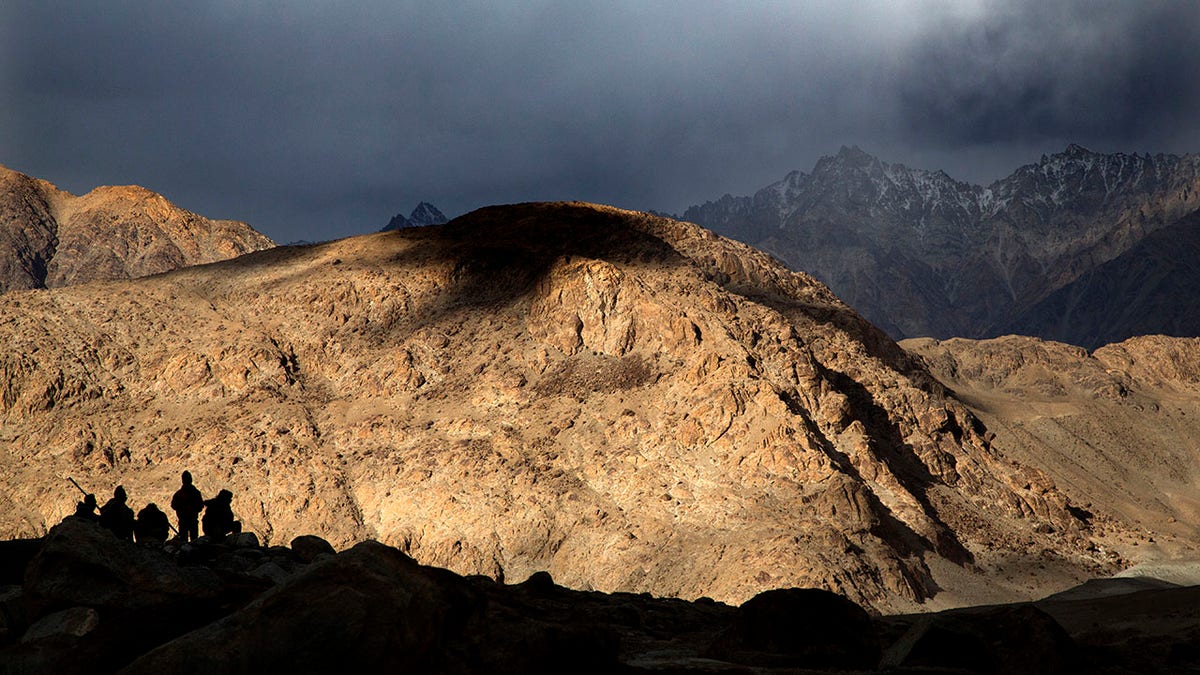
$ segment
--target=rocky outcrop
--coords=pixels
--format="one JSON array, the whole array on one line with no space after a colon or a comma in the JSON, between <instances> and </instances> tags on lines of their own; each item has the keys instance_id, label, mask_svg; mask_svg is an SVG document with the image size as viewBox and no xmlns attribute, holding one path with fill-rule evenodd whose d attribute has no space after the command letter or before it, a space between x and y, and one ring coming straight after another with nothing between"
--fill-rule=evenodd
<instances>
[{"instance_id":1,"label":"rocky outcrop","mask_svg":"<svg viewBox=\"0 0 1200 675\"><path fill-rule=\"evenodd\" d=\"M208 542L146 546L120 541L98 525L70 517L49 532L22 583L0 592L0 664L1 673L164 673L360 672L468 673L821 672L978 672L983 673L1168 672L1195 668L1196 589L1165 588L1097 598L1082 594L1030 604L970 608L934 614L874 617L844 598L823 590L791 588L768 590L735 607L703 598L694 602L632 594L577 591L561 587L543 570L515 584L420 565L397 549L370 540L306 563L290 548ZM99 586L94 572L76 576L49 569L48 558L66 563L71 571L104 570L108 575ZM180 584L164 595L165 581L203 577L204 584ZM158 571L151 579L121 571L127 565ZM22 598L47 598L47 588L57 589L54 603L22 603ZM270 565L281 570L277 578L266 578L260 571ZM24 613L6 610L23 604Z\"/></svg>"},{"instance_id":2,"label":"rocky outcrop","mask_svg":"<svg viewBox=\"0 0 1200 675\"><path fill-rule=\"evenodd\" d=\"M159 273L185 266L217 261L273 246L272 241L243 223L225 220L211 220L178 208L159 195L139 187L100 187L78 198L47 183L0 166L0 291L55 287L95 280L125 279Z\"/></svg>"},{"instance_id":3,"label":"rocky outcrop","mask_svg":"<svg viewBox=\"0 0 1200 675\"><path fill-rule=\"evenodd\" d=\"M1031 604L955 610L918 618L910 624L907 631L889 648L880 665L917 671L984 673L1016 673L1021 672L1060 673L1095 672L1096 667L1105 667L1102 658L1085 658L1073 639L1051 615Z\"/></svg>"},{"instance_id":4,"label":"rocky outcrop","mask_svg":"<svg viewBox=\"0 0 1200 675\"><path fill-rule=\"evenodd\" d=\"M880 658L878 639L867 612L841 596L823 590L790 588L764 591L742 604L734 616L731 626L716 637L707 654L723 660L759 666L868 669L876 666Z\"/></svg>"},{"instance_id":5,"label":"rocky outcrop","mask_svg":"<svg viewBox=\"0 0 1200 675\"><path fill-rule=\"evenodd\" d=\"M822 158L810 174L794 172L750 197L727 197L688 209L683 217L771 252L794 269L807 271L830 286L843 299L894 337L991 337L1015 331L1092 347L1135 334L1127 331L1166 332L1178 328L1193 291L1152 269L1158 247L1141 242L1200 211L1200 156L1098 154L1074 144L986 187L957 181L945 174L883 162L856 148L844 148L837 156ZM1128 308L1161 291L1171 291L1170 297L1155 302L1180 311L1157 314L1102 313L1099 308ZM1120 282L1111 282L1105 264L1122 257Z\"/></svg>"},{"instance_id":6,"label":"rocky outcrop","mask_svg":"<svg viewBox=\"0 0 1200 675\"><path fill-rule=\"evenodd\" d=\"M1088 515L1104 516L1127 524L1125 533L1110 532L1100 540L1136 563L1163 559L1188 560L1195 558L1200 496L1193 467L1200 465L1200 455L1193 440L1200 434L1200 339L1145 336L1089 351L1070 345L1017 336L986 340L912 340L902 343L983 420L993 437L992 446L1007 457L1037 465Z\"/></svg>"},{"instance_id":7,"label":"rocky outcrop","mask_svg":"<svg viewBox=\"0 0 1200 675\"><path fill-rule=\"evenodd\" d=\"M231 488L237 516L269 545L314 531L340 548L368 538L393 545L422 562L511 581L544 569L568 587L741 602L766 588L823 587L876 609L915 608L947 589L974 589L993 558L1058 562L1045 582L1065 586L1113 562L1095 550L1086 522L1043 473L996 454L984 427L913 358L808 276L791 272L764 254L686 223L593 205L532 204L483 209L441 226L401 230L306 247L286 247L146 279L0 297L0 419L0 493L13 508L0 512L0 530L11 536L41 535L74 505L63 475L82 476L97 494L123 483L133 503L167 503L186 468L206 495Z\"/></svg>"}]
</instances>

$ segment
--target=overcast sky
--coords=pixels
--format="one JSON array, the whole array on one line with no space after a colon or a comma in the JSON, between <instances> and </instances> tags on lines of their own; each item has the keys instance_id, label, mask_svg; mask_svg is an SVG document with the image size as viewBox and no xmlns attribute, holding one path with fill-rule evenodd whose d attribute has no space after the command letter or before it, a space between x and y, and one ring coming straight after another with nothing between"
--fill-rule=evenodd
<instances>
[{"instance_id":1,"label":"overcast sky","mask_svg":"<svg viewBox=\"0 0 1200 675\"><path fill-rule=\"evenodd\" d=\"M851 143L883 159L986 183L1073 141L1104 152L1200 152L1200 2L915 0L812 2L701 1L436 2L223 0L205 2L4 0L0 9L0 163L79 194L101 184L141 184L204 216L244 220L280 242L325 239L376 230L425 199L452 216L487 204L544 199L579 199L674 212L726 193L748 194Z\"/></svg>"}]
</instances>

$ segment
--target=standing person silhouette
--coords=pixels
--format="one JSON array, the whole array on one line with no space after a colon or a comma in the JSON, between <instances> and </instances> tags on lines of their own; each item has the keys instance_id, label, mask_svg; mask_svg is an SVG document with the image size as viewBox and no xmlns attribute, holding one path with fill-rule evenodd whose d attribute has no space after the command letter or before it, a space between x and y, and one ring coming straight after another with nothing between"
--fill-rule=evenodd
<instances>
[{"instance_id":1,"label":"standing person silhouette","mask_svg":"<svg viewBox=\"0 0 1200 675\"><path fill-rule=\"evenodd\" d=\"M204 501L200 492L192 483L192 477L189 471L182 472L182 487L172 496L171 505L177 516L179 537L184 542L197 540L199 534L199 515L204 505Z\"/></svg>"}]
</instances>

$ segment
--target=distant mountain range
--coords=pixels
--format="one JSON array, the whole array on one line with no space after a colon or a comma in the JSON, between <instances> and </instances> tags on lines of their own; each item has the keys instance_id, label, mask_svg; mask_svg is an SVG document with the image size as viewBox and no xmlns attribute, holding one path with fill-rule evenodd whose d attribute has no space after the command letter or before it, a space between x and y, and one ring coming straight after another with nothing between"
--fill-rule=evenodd
<instances>
[{"instance_id":1,"label":"distant mountain range","mask_svg":"<svg viewBox=\"0 0 1200 675\"><path fill-rule=\"evenodd\" d=\"M1200 335L1200 315L1192 311L1200 277L1192 262L1200 248L1200 156L1099 154L1074 144L985 187L955 180L946 174L886 163L852 146L819 161L811 173L795 172L747 197L727 196L687 209L682 217L772 253L794 269L809 272L893 337L984 337L1021 333L1092 347L1146 333Z\"/></svg>"},{"instance_id":2,"label":"distant mountain range","mask_svg":"<svg viewBox=\"0 0 1200 675\"><path fill-rule=\"evenodd\" d=\"M444 224L449 220L438 208L429 203L423 201L418 204L407 218L400 214L395 215L381 231L390 231L410 227L415 227Z\"/></svg>"},{"instance_id":3,"label":"distant mountain range","mask_svg":"<svg viewBox=\"0 0 1200 675\"><path fill-rule=\"evenodd\" d=\"M226 220L212 220L179 208L160 195L138 186L103 186L81 196L72 195L47 182L0 166L0 293L12 290L56 287L96 280L126 279L159 273L186 266L218 261L274 246L273 241L242 222Z\"/></svg>"}]
</instances>

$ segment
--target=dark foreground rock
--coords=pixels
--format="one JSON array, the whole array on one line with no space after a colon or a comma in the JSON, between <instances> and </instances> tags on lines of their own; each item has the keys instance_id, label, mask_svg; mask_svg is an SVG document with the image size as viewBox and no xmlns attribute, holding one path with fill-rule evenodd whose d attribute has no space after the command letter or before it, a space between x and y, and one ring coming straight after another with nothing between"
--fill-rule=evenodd
<instances>
[{"instance_id":1,"label":"dark foreground rock","mask_svg":"<svg viewBox=\"0 0 1200 675\"><path fill-rule=\"evenodd\" d=\"M430 673L929 672L952 673L1155 672L1195 666L1194 631L1154 635L1152 661L1123 651L1151 644L1125 636L1124 643L1098 637L1088 611L1120 613L1116 605L1047 604L972 608L926 615L874 617L843 597L818 589L780 589L761 593L738 608L704 599L694 602L639 595L573 591L560 586L544 571L512 586L420 565L397 549L369 540L339 553L314 536L289 547L258 547L250 538L151 548L122 541L91 523L69 519L35 544L0 545L0 551L26 562L19 584L0 585L0 673L102 673L425 672ZM1144 607L1132 593L1122 607ZM1055 617L1081 628L1069 634ZM1194 607L1191 595L1177 605Z\"/></svg>"},{"instance_id":2,"label":"dark foreground rock","mask_svg":"<svg viewBox=\"0 0 1200 675\"><path fill-rule=\"evenodd\" d=\"M710 655L726 660L762 666L788 666L814 668L837 668L870 669L878 663L880 650L870 617L865 610L843 597L825 590L789 588L766 591L745 602L736 612L732 626L722 633L709 650Z\"/></svg>"},{"instance_id":3,"label":"dark foreground rock","mask_svg":"<svg viewBox=\"0 0 1200 675\"><path fill-rule=\"evenodd\" d=\"M949 668L959 672L984 673L1080 673L1084 665L1074 641L1050 615L1029 604L956 610L920 617L908 629L887 651L881 665L911 668Z\"/></svg>"}]
</instances>

